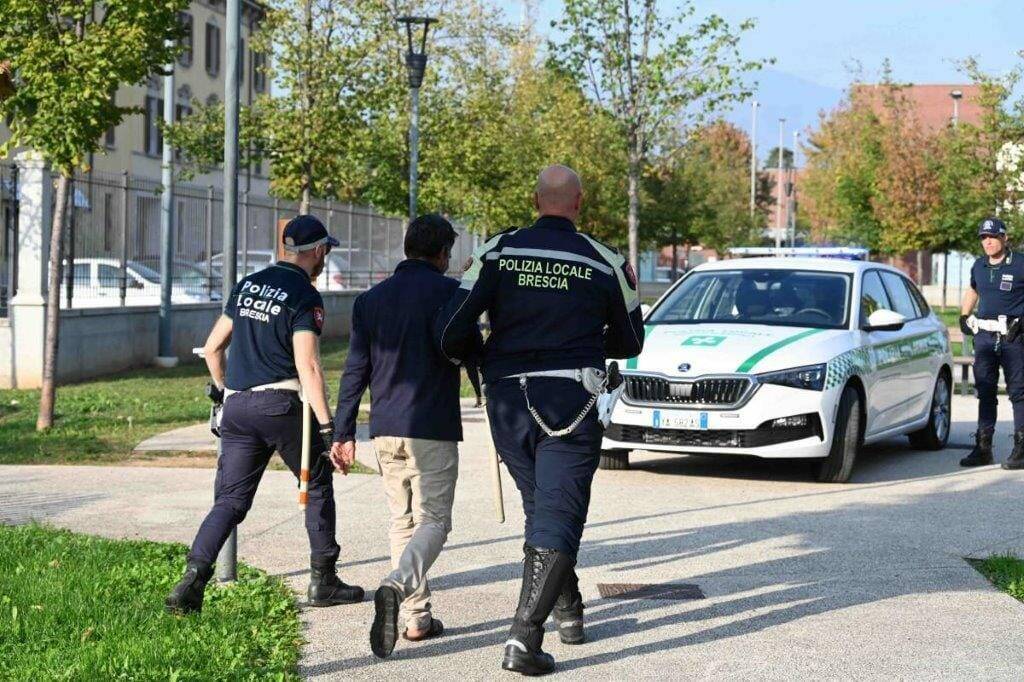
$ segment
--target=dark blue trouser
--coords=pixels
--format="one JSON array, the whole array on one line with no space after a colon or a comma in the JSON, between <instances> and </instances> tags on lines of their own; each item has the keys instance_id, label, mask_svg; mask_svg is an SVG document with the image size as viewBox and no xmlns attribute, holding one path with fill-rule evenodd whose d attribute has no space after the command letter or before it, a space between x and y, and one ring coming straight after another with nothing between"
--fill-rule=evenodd
<instances>
[{"instance_id":1,"label":"dark blue trouser","mask_svg":"<svg viewBox=\"0 0 1024 682\"><path fill-rule=\"evenodd\" d=\"M1012 404L1015 431L1024 428L1024 340L1017 340L1013 342L1001 341L997 350L996 334L980 330L974 337L974 371L977 394L979 400L978 429L994 428L997 417L997 391L999 368L1002 367L1007 388L1007 392Z\"/></svg>"},{"instance_id":2,"label":"dark blue trouser","mask_svg":"<svg viewBox=\"0 0 1024 682\"><path fill-rule=\"evenodd\" d=\"M534 547L560 550L572 556L577 555L589 505L591 484L598 465L603 430L597 418L596 409L592 409L582 423L568 436L553 438L545 434L528 411L518 380L506 379L487 386L487 411L496 448L521 493L525 516L525 540ZM554 430L567 426L591 397L579 383L565 379L549 378L529 379L529 400L542 416L546 424Z\"/></svg>"},{"instance_id":3,"label":"dark blue trouser","mask_svg":"<svg viewBox=\"0 0 1024 682\"><path fill-rule=\"evenodd\" d=\"M302 421L300 400L294 391L267 390L232 394L224 402L221 426L222 451L217 468L214 506L200 526L190 552L190 558L212 563L234 527L242 522L250 508L260 480L272 454L277 451L293 474L298 478L301 460ZM311 435L312 440L308 502L305 521L312 557L336 560L340 552L335 536L336 513L333 489L332 468L329 462L321 456L322 444L319 434L314 431Z\"/></svg>"}]
</instances>

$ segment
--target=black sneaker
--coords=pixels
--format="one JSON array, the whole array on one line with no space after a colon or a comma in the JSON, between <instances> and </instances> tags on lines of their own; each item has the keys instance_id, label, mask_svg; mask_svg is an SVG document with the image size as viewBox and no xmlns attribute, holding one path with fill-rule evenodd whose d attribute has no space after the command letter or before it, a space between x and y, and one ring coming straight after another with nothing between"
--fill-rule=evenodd
<instances>
[{"instance_id":1,"label":"black sneaker","mask_svg":"<svg viewBox=\"0 0 1024 682\"><path fill-rule=\"evenodd\" d=\"M387 585L381 585L376 591L374 596L375 614L374 619L370 632L370 643L372 652L379 658L386 658L392 653L398 638L398 627L397 622L402 598L397 589Z\"/></svg>"}]
</instances>

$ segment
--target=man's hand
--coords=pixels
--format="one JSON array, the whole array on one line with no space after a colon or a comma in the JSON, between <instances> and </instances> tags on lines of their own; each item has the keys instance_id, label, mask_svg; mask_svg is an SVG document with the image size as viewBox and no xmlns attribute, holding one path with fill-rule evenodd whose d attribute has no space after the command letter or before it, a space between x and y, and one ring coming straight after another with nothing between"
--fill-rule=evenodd
<instances>
[{"instance_id":1,"label":"man's hand","mask_svg":"<svg viewBox=\"0 0 1024 682\"><path fill-rule=\"evenodd\" d=\"M334 442L330 450L329 458L336 469L346 475L355 461L355 440L349 440L342 442Z\"/></svg>"}]
</instances>

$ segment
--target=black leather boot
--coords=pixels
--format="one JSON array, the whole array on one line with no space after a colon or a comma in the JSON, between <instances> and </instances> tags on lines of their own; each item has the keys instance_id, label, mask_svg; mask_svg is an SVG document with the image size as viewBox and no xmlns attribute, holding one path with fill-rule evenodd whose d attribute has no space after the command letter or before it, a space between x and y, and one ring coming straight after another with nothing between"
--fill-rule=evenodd
<instances>
[{"instance_id":1,"label":"black leather boot","mask_svg":"<svg viewBox=\"0 0 1024 682\"><path fill-rule=\"evenodd\" d=\"M205 588L213 573L213 569L210 563L189 558L187 561L185 573L180 581L173 589L165 601L165 607L168 612L179 615L183 615L195 612L201 612L203 603Z\"/></svg>"},{"instance_id":2,"label":"black leather boot","mask_svg":"<svg viewBox=\"0 0 1024 682\"><path fill-rule=\"evenodd\" d=\"M584 629L583 612L584 606L578 586L578 577L574 570L571 570L564 583L552 613L562 643L572 645L581 644L586 641Z\"/></svg>"},{"instance_id":3,"label":"black leather boot","mask_svg":"<svg viewBox=\"0 0 1024 682\"><path fill-rule=\"evenodd\" d=\"M1012 470L1024 469L1024 429L1018 429L1014 434L1014 446L1010 457L1001 465L1003 469Z\"/></svg>"},{"instance_id":4,"label":"black leather boot","mask_svg":"<svg viewBox=\"0 0 1024 682\"><path fill-rule=\"evenodd\" d=\"M313 557L311 561L311 576L308 591L309 604L316 607L326 607L335 605L362 602L364 595L364 589L358 586L349 586L338 578L336 570L336 560L331 558Z\"/></svg>"},{"instance_id":5,"label":"black leather boot","mask_svg":"<svg viewBox=\"0 0 1024 682\"><path fill-rule=\"evenodd\" d=\"M575 563L575 559L557 550L540 548L524 545L524 567L521 591L519 601L507 643L501 668L531 676L547 674L554 670L554 659L541 649L544 632L543 626L557 599L568 575Z\"/></svg>"},{"instance_id":6,"label":"black leather boot","mask_svg":"<svg viewBox=\"0 0 1024 682\"><path fill-rule=\"evenodd\" d=\"M975 434L976 442L975 446L968 456L960 460L960 466L965 467L972 467L989 465L993 463L992 442L994 429L979 429Z\"/></svg>"}]
</instances>

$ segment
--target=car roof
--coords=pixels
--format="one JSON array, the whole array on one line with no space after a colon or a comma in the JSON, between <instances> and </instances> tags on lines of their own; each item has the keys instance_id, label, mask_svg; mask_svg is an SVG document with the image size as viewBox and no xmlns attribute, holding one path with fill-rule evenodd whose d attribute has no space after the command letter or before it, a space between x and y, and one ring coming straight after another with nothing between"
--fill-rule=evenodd
<instances>
[{"instance_id":1,"label":"car roof","mask_svg":"<svg viewBox=\"0 0 1024 682\"><path fill-rule=\"evenodd\" d=\"M850 260L830 258L798 257L753 257L729 259L707 262L696 266L693 270L698 272L745 269L793 269L854 274L871 269L881 269L904 275L899 269L886 264L868 261Z\"/></svg>"}]
</instances>

